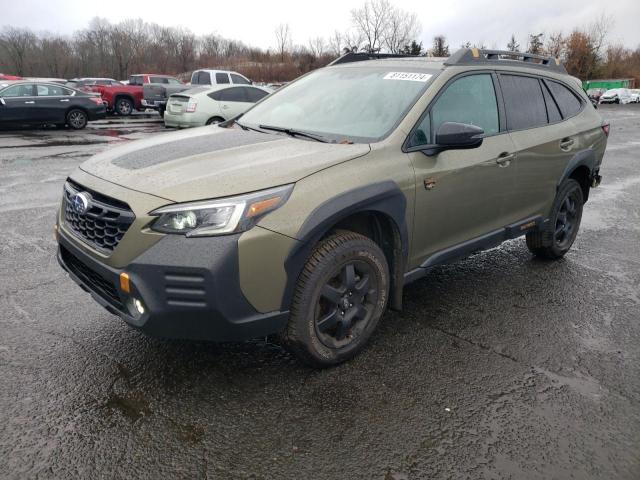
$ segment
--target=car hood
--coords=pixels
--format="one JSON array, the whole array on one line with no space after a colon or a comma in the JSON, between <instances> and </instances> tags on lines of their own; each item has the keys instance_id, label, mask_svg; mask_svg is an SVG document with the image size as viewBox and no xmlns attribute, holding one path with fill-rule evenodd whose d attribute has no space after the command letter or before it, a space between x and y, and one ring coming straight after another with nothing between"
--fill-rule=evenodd
<instances>
[{"instance_id":1,"label":"car hood","mask_svg":"<svg viewBox=\"0 0 640 480\"><path fill-rule=\"evenodd\" d=\"M370 150L369 144L329 144L233 128L223 128L209 126L164 134L126 144L96 155L81 165L80 169L92 175L127 188L178 202L221 197L244 193L295 182L324 168L367 154Z\"/></svg>"}]
</instances>

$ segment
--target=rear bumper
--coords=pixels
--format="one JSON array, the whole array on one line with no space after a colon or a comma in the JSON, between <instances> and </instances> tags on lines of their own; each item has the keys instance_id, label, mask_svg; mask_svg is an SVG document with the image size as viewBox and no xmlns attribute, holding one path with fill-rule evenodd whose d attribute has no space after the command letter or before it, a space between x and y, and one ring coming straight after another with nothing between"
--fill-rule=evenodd
<instances>
[{"instance_id":1,"label":"rear bumper","mask_svg":"<svg viewBox=\"0 0 640 480\"><path fill-rule=\"evenodd\" d=\"M239 283L237 235L190 239L175 235L167 235L123 269L112 268L94 259L75 246L75 242L60 228L58 236L59 247L57 257L60 264L79 285L112 314L119 316L131 326L151 335L162 337L220 341L238 341L264 336L282 331L288 319L288 312L258 313L244 296ZM126 271L130 280L130 294L121 291L119 275ZM144 306L144 314L137 313L133 299L139 299Z\"/></svg>"},{"instance_id":2,"label":"rear bumper","mask_svg":"<svg viewBox=\"0 0 640 480\"><path fill-rule=\"evenodd\" d=\"M194 127L203 126L206 124L206 120L201 119L198 114L171 114L167 109L164 114L164 121L166 126L175 127Z\"/></svg>"},{"instance_id":3,"label":"rear bumper","mask_svg":"<svg viewBox=\"0 0 640 480\"><path fill-rule=\"evenodd\" d=\"M104 106L98 107L98 108L88 112L88 117L89 121L91 121L100 120L105 118L107 113L106 106L102 105Z\"/></svg>"},{"instance_id":4,"label":"rear bumper","mask_svg":"<svg viewBox=\"0 0 640 480\"><path fill-rule=\"evenodd\" d=\"M165 108L166 106L167 101L165 100L159 100L149 101L145 99L142 99L141 104L142 107L147 108L158 109Z\"/></svg>"}]
</instances>

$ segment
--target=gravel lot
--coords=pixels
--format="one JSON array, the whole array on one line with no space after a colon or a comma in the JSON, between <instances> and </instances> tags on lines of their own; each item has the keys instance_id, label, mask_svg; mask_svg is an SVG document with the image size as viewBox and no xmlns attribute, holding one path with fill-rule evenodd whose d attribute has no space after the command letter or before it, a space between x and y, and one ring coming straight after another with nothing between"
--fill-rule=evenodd
<instances>
[{"instance_id":1,"label":"gravel lot","mask_svg":"<svg viewBox=\"0 0 640 480\"><path fill-rule=\"evenodd\" d=\"M554 263L533 260L521 239L434 272L405 290L406 312L387 314L369 349L352 362L329 371L312 371L299 365L276 345L264 340L230 345L170 341L148 338L107 313L67 277L56 263L52 229L64 179L82 160L106 147L166 130L155 115L95 122L82 132L52 129L0 131L0 478L267 478L430 479L434 478L591 479L640 479L640 105L611 106L599 109L613 127L602 171L603 185L592 192L576 244L564 260Z\"/></svg>"}]
</instances>

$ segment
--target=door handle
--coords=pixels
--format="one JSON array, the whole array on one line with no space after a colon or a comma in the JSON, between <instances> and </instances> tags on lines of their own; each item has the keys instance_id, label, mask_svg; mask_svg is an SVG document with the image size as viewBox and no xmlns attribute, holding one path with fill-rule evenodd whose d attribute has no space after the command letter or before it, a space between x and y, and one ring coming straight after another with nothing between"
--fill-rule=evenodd
<instances>
[{"instance_id":1,"label":"door handle","mask_svg":"<svg viewBox=\"0 0 640 480\"><path fill-rule=\"evenodd\" d=\"M34 101L26 101L23 103L28 104L33 104L36 102Z\"/></svg>"},{"instance_id":2,"label":"door handle","mask_svg":"<svg viewBox=\"0 0 640 480\"><path fill-rule=\"evenodd\" d=\"M222 107L223 109L227 109L230 107L227 105L223 105Z\"/></svg>"},{"instance_id":3,"label":"door handle","mask_svg":"<svg viewBox=\"0 0 640 480\"><path fill-rule=\"evenodd\" d=\"M61 99L60 102L69 102L69 99Z\"/></svg>"},{"instance_id":4,"label":"door handle","mask_svg":"<svg viewBox=\"0 0 640 480\"><path fill-rule=\"evenodd\" d=\"M565 138L560 141L560 147L563 151L567 151L571 149L575 142L573 139L569 138Z\"/></svg>"},{"instance_id":5,"label":"door handle","mask_svg":"<svg viewBox=\"0 0 640 480\"><path fill-rule=\"evenodd\" d=\"M496 160L496 163L501 167L507 167L510 165L511 161L515 159L516 155L515 153L509 153L505 152L501 154L500 154Z\"/></svg>"}]
</instances>

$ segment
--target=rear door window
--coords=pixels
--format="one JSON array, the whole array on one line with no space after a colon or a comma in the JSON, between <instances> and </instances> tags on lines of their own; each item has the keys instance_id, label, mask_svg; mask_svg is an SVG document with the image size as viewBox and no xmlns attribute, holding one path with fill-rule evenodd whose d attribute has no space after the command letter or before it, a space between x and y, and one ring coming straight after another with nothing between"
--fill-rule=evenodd
<instances>
[{"instance_id":1,"label":"rear door window","mask_svg":"<svg viewBox=\"0 0 640 480\"><path fill-rule=\"evenodd\" d=\"M562 120L562 115L561 117L560 111L554 99L551 95L546 85L543 85L543 94L546 104L549 123L554 123Z\"/></svg>"},{"instance_id":2,"label":"rear door window","mask_svg":"<svg viewBox=\"0 0 640 480\"><path fill-rule=\"evenodd\" d=\"M254 88L244 87L246 91L247 98L249 102L255 103L262 99L263 98L268 95L268 92L262 90L257 88Z\"/></svg>"},{"instance_id":3,"label":"rear door window","mask_svg":"<svg viewBox=\"0 0 640 480\"><path fill-rule=\"evenodd\" d=\"M508 75L500 74L500 83L503 93L505 104L508 130L518 130L539 127L547 124L547 113L542 90L539 80L534 77L515 75Z\"/></svg>"},{"instance_id":4,"label":"rear door window","mask_svg":"<svg viewBox=\"0 0 640 480\"><path fill-rule=\"evenodd\" d=\"M143 80L142 76L138 75L136 76L130 76L129 83L130 85L134 85L139 86L143 85Z\"/></svg>"},{"instance_id":5,"label":"rear door window","mask_svg":"<svg viewBox=\"0 0 640 480\"><path fill-rule=\"evenodd\" d=\"M169 83L168 78L164 77L150 77L150 83L154 83L167 84Z\"/></svg>"},{"instance_id":6,"label":"rear door window","mask_svg":"<svg viewBox=\"0 0 640 480\"><path fill-rule=\"evenodd\" d=\"M232 82L235 84L250 84L250 82L245 78L240 75L231 73L230 75L231 77Z\"/></svg>"},{"instance_id":7,"label":"rear door window","mask_svg":"<svg viewBox=\"0 0 640 480\"><path fill-rule=\"evenodd\" d=\"M221 95L220 97L222 101L231 102L247 102L248 100L245 92L246 88L242 87L236 88L230 88L220 91Z\"/></svg>"},{"instance_id":8,"label":"rear door window","mask_svg":"<svg viewBox=\"0 0 640 480\"><path fill-rule=\"evenodd\" d=\"M57 96L70 96L73 92L72 90L65 88L61 86L47 85L36 85L37 93L38 97Z\"/></svg>"},{"instance_id":9,"label":"rear door window","mask_svg":"<svg viewBox=\"0 0 640 480\"><path fill-rule=\"evenodd\" d=\"M230 83L228 74L226 73L219 72L215 74L217 84L226 84Z\"/></svg>"},{"instance_id":10,"label":"rear door window","mask_svg":"<svg viewBox=\"0 0 640 480\"><path fill-rule=\"evenodd\" d=\"M558 104L564 118L568 118L578 113L581 108L581 102L567 87L555 81L545 80L545 81Z\"/></svg>"}]
</instances>

